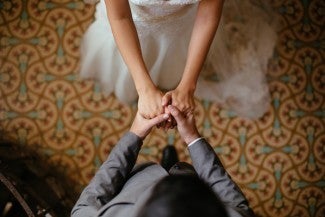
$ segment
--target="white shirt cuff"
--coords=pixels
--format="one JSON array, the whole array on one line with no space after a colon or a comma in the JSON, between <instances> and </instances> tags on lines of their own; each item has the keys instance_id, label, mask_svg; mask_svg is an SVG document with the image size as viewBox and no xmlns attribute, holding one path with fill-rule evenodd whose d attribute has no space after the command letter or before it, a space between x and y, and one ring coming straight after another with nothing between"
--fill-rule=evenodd
<instances>
[{"instance_id":1,"label":"white shirt cuff","mask_svg":"<svg viewBox=\"0 0 325 217\"><path fill-rule=\"evenodd\" d=\"M187 147L189 147L198 141L205 138L201 137L200 137L194 140L190 143L189 143Z\"/></svg>"}]
</instances>

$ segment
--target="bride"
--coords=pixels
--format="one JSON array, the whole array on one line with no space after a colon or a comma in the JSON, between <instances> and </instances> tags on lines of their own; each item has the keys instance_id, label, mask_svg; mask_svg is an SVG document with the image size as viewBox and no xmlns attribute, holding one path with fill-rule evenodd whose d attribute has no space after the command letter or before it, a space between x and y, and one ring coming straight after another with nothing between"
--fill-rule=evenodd
<instances>
[{"instance_id":1,"label":"bride","mask_svg":"<svg viewBox=\"0 0 325 217\"><path fill-rule=\"evenodd\" d=\"M132 103L138 99L138 107L140 114L146 118L151 118L163 112L165 106L170 103L177 107L184 112L192 112L194 108L194 95L199 98L214 101L235 111L239 116L253 118L261 117L269 107L269 93L265 78L268 60L272 55L276 39L275 29L272 25L272 18L271 10L260 0L200 0L100 0L96 7L95 19L84 35L81 47L81 77L96 79L101 85L103 92L108 95L114 93L119 100L126 103ZM92 0L84 1L93 3L97 1Z\"/></svg>"}]
</instances>

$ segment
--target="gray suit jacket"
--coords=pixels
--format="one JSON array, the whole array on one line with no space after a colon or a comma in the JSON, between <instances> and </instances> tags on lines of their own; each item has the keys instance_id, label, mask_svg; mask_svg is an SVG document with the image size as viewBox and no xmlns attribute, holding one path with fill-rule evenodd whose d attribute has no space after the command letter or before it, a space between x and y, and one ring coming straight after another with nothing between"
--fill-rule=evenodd
<instances>
[{"instance_id":1,"label":"gray suit jacket","mask_svg":"<svg viewBox=\"0 0 325 217\"><path fill-rule=\"evenodd\" d=\"M111 152L107 159L99 169L87 187L84 189L72 210L72 217L93 217L97 216L112 217L135 217L150 195L153 188L158 181L169 174L159 165L154 163L149 163L144 165L134 166L143 141L133 133L127 132L121 139ZM249 207L246 199L236 184L234 183L226 172L217 156L210 145L203 139L198 141L189 147L190 155L195 169L200 178L206 182L224 203L228 212L230 217L250 217L255 216Z\"/></svg>"}]
</instances>

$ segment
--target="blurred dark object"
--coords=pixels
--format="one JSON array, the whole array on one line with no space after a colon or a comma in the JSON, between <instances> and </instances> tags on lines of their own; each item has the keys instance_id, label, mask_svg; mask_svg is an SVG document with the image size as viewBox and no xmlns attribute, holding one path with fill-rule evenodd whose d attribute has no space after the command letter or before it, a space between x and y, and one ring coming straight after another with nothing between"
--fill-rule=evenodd
<instances>
[{"instance_id":1,"label":"blurred dark object","mask_svg":"<svg viewBox=\"0 0 325 217\"><path fill-rule=\"evenodd\" d=\"M173 166L179 161L177 152L174 146L172 145L166 145L163 150L161 162L161 166L168 172L172 166Z\"/></svg>"},{"instance_id":2,"label":"blurred dark object","mask_svg":"<svg viewBox=\"0 0 325 217\"><path fill-rule=\"evenodd\" d=\"M63 176L58 173L56 169L49 165L33 152L29 151L17 144L6 141L0 141L0 217L17 217L34 216L59 217L70 216L70 212L75 200L73 195L72 188L68 185Z\"/></svg>"}]
</instances>

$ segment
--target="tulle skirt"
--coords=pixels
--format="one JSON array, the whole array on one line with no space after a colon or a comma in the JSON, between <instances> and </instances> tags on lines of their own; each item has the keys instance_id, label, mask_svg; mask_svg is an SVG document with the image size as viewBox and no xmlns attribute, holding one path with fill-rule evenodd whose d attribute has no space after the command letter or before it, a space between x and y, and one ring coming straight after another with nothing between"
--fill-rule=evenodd
<instances>
[{"instance_id":1,"label":"tulle skirt","mask_svg":"<svg viewBox=\"0 0 325 217\"><path fill-rule=\"evenodd\" d=\"M242 117L257 118L263 115L269 107L269 93L265 75L267 71L268 61L272 55L276 40L276 31L273 13L260 1L246 1L226 0L224 6L221 21L199 78L195 94L197 98L213 101L234 111ZM197 3L181 4L147 5L138 5L130 1L133 19L138 33L144 60L153 82L163 90L170 90L175 88L181 80L186 61L188 47L197 9ZM115 43L107 17L105 2L101 0L96 7L95 19L86 32L83 38L81 48L81 77L94 79L99 82L103 92L107 95L114 93L118 99L125 103L131 103L136 101L138 96L130 73L121 56Z\"/></svg>"}]
</instances>

